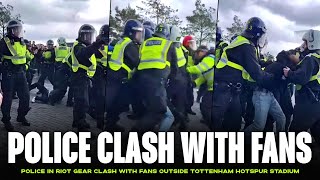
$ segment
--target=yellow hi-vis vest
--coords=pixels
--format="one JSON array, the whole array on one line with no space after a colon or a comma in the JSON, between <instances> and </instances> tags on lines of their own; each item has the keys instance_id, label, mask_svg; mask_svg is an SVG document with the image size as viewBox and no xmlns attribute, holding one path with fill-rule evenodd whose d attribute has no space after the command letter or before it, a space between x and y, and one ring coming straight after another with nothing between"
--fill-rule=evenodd
<instances>
[{"instance_id":1,"label":"yellow hi-vis vest","mask_svg":"<svg viewBox=\"0 0 320 180\"><path fill-rule=\"evenodd\" d=\"M73 47L71 53L72 65L71 65L73 72L77 72L79 68L81 68L87 71L87 75L91 78L94 76L96 69L97 64L95 55L93 54L90 58L90 62L93 64L89 67L85 66L81 64L79 64L79 62L76 57L74 52L74 48L78 43L76 40L75 43L74 42ZM81 44L84 46L86 45Z\"/></svg>"},{"instance_id":2,"label":"yellow hi-vis vest","mask_svg":"<svg viewBox=\"0 0 320 180\"><path fill-rule=\"evenodd\" d=\"M65 46L58 46L60 47L56 47L55 50L55 61L57 62L61 62L67 57L70 52L70 51L69 47Z\"/></svg>"},{"instance_id":3,"label":"yellow hi-vis vest","mask_svg":"<svg viewBox=\"0 0 320 180\"><path fill-rule=\"evenodd\" d=\"M182 49L182 47L176 47L177 61L178 66L179 68L185 66L185 65L187 62L186 57L185 59L184 53Z\"/></svg>"},{"instance_id":4,"label":"yellow hi-vis vest","mask_svg":"<svg viewBox=\"0 0 320 180\"><path fill-rule=\"evenodd\" d=\"M100 58L97 58L97 62L101 64L103 67L107 67L107 63L108 53L108 46L104 46L104 49L103 50L99 49L99 51L102 55L103 56L100 60Z\"/></svg>"},{"instance_id":5,"label":"yellow hi-vis vest","mask_svg":"<svg viewBox=\"0 0 320 180\"><path fill-rule=\"evenodd\" d=\"M309 82L317 80L320 86L320 55L315 53L311 53L313 54L306 55L310 57L311 56L313 56L317 58L318 60L317 62L319 66L319 70L318 70L317 74L313 75L310 79ZM303 85L296 85L297 89L297 90L301 90L302 86ZM298 65L301 64L302 61L301 60L298 64Z\"/></svg>"},{"instance_id":6,"label":"yellow hi-vis vest","mask_svg":"<svg viewBox=\"0 0 320 180\"><path fill-rule=\"evenodd\" d=\"M17 65L26 64L26 56L27 50L26 45L23 45L19 42L14 42L14 45L12 45L9 38L5 37L4 36L4 40L11 54L11 56L3 55L2 60L4 59L11 60L12 64Z\"/></svg>"},{"instance_id":7,"label":"yellow hi-vis vest","mask_svg":"<svg viewBox=\"0 0 320 180\"><path fill-rule=\"evenodd\" d=\"M51 51L45 51L44 53L43 51L43 56L46 60L51 58L52 54Z\"/></svg>"},{"instance_id":8,"label":"yellow hi-vis vest","mask_svg":"<svg viewBox=\"0 0 320 180\"><path fill-rule=\"evenodd\" d=\"M25 67L26 65L26 70L28 70L31 62L34 58L34 55L29 52L31 51L27 50L26 55L26 63Z\"/></svg>"},{"instance_id":9,"label":"yellow hi-vis vest","mask_svg":"<svg viewBox=\"0 0 320 180\"><path fill-rule=\"evenodd\" d=\"M228 58L226 51L229 49L232 49L244 44L250 44L249 40L248 40L242 36L238 36L232 43L225 48L219 61L216 67L218 69L225 68L223 67L228 66L238 70L242 72L242 78L248 81L253 82L255 82L254 81L250 76L248 72L240 65L230 61ZM255 48L256 49L256 53L257 53L257 49Z\"/></svg>"},{"instance_id":10,"label":"yellow hi-vis vest","mask_svg":"<svg viewBox=\"0 0 320 180\"><path fill-rule=\"evenodd\" d=\"M201 63L200 63L196 66L195 67L203 74L193 81L195 81L197 87L198 87L205 82L207 83L208 91L213 91L214 79L214 72L215 60L215 56L211 55L209 55L203 59ZM191 67L188 68L191 69ZM203 66L205 67L200 67ZM189 72L191 73L190 70ZM196 72L195 70L194 72Z\"/></svg>"},{"instance_id":11,"label":"yellow hi-vis vest","mask_svg":"<svg viewBox=\"0 0 320 180\"><path fill-rule=\"evenodd\" d=\"M171 43L172 45L172 41L157 37L153 37L143 42L143 43L140 48L140 62L138 66L138 70L153 69L165 69L168 65L170 68L170 62L167 60L167 56Z\"/></svg>"},{"instance_id":12,"label":"yellow hi-vis vest","mask_svg":"<svg viewBox=\"0 0 320 180\"><path fill-rule=\"evenodd\" d=\"M216 64L217 64L221 57L221 53L223 52L223 46L227 46L228 44L225 42L223 41L219 43L216 50L215 54L216 60Z\"/></svg>"},{"instance_id":13,"label":"yellow hi-vis vest","mask_svg":"<svg viewBox=\"0 0 320 180\"><path fill-rule=\"evenodd\" d=\"M124 53L125 49L130 42L132 42L131 38L125 37L123 39L119 40L115 46L110 59L108 62L109 68L114 71L117 71L121 69L121 68L125 69L128 73L128 78L131 78L132 72L132 70L125 64L124 63Z\"/></svg>"},{"instance_id":14,"label":"yellow hi-vis vest","mask_svg":"<svg viewBox=\"0 0 320 180\"><path fill-rule=\"evenodd\" d=\"M184 52L188 54L187 65L187 67L194 66L194 63L193 58L189 53L189 51L183 46L181 47Z\"/></svg>"}]
</instances>

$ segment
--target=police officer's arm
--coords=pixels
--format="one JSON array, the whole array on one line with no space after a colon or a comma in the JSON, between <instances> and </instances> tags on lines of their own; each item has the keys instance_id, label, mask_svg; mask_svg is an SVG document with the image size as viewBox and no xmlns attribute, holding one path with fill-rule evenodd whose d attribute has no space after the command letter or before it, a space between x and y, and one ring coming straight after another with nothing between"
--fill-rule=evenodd
<instances>
[{"instance_id":1,"label":"police officer's arm","mask_svg":"<svg viewBox=\"0 0 320 180\"><path fill-rule=\"evenodd\" d=\"M198 65L194 65L194 66L187 67L187 71L191 74L201 74L209 70L210 69L214 66L214 61L210 58L205 57Z\"/></svg>"},{"instance_id":2,"label":"police officer's arm","mask_svg":"<svg viewBox=\"0 0 320 180\"><path fill-rule=\"evenodd\" d=\"M130 69L131 67L133 71L133 68L137 68L139 64L140 60L139 59L139 47L135 44L132 42L130 43L126 46L126 47L124 51L124 63L129 66Z\"/></svg>"},{"instance_id":3,"label":"police officer's arm","mask_svg":"<svg viewBox=\"0 0 320 180\"><path fill-rule=\"evenodd\" d=\"M92 56L92 55L96 53L102 44L103 42L97 41L99 42L95 42L88 46L84 47L80 45L78 45L74 47L74 51L75 55L79 62L79 63L88 67L91 66L91 62L87 60Z\"/></svg>"},{"instance_id":4,"label":"police officer's arm","mask_svg":"<svg viewBox=\"0 0 320 180\"><path fill-rule=\"evenodd\" d=\"M273 80L273 75L263 71L262 70L258 60L254 46L247 44L243 44L245 45L239 46L239 51L240 51L244 52L240 54L242 54L241 60L243 61L243 65L244 69L248 72L252 79L256 81L256 83L260 85L264 85L266 83L271 83L269 82Z\"/></svg>"},{"instance_id":5,"label":"police officer's arm","mask_svg":"<svg viewBox=\"0 0 320 180\"><path fill-rule=\"evenodd\" d=\"M0 59L2 62L3 51L3 50L5 47L6 46L3 37L0 42ZM0 73L2 73L2 63L0 65ZM1 87L0 89L1 91Z\"/></svg>"},{"instance_id":6,"label":"police officer's arm","mask_svg":"<svg viewBox=\"0 0 320 180\"><path fill-rule=\"evenodd\" d=\"M306 56L301 64L300 68L295 71L289 70L287 79L288 77L289 82L296 84L304 85L308 83L313 74L314 67L319 65L310 57Z\"/></svg>"},{"instance_id":7,"label":"police officer's arm","mask_svg":"<svg viewBox=\"0 0 320 180\"><path fill-rule=\"evenodd\" d=\"M194 81L196 87L200 87L202 84L206 82L206 81L205 77L201 75L202 76L200 76L196 79Z\"/></svg>"},{"instance_id":8,"label":"police officer's arm","mask_svg":"<svg viewBox=\"0 0 320 180\"><path fill-rule=\"evenodd\" d=\"M178 65L177 63L178 61L175 47L177 47L173 44L171 44L171 45L168 52L168 56L167 58L170 62L170 78L174 78L176 76L178 69Z\"/></svg>"}]
</instances>

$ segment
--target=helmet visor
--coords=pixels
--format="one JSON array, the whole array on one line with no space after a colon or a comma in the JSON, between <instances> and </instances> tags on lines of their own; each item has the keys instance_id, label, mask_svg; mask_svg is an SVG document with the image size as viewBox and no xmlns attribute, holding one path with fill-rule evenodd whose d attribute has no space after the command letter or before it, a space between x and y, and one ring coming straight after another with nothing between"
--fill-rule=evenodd
<instances>
[{"instance_id":1,"label":"helmet visor","mask_svg":"<svg viewBox=\"0 0 320 180\"><path fill-rule=\"evenodd\" d=\"M197 50L197 45L195 40L191 40L190 39L189 44L190 49L194 51Z\"/></svg>"},{"instance_id":2,"label":"helmet visor","mask_svg":"<svg viewBox=\"0 0 320 180\"><path fill-rule=\"evenodd\" d=\"M258 40L257 44L259 48L264 48L266 46L267 42L267 36L265 32L263 35L262 33L262 35Z\"/></svg>"},{"instance_id":3,"label":"helmet visor","mask_svg":"<svg viewBox=\"0 0 320 180\"><path fill-rule=\"evenodd\" d=\"M135 32L135 36L134 39L135 39L137 43L142 44L143 40L144 42L145 36L145 31L144 33L145 29L141 28L141 32L139 28L139 30Z\"/></svg>"},{"instance_id":4,"label":"helmet visor","mask_svg":"<svg viewBox=\"0 0 320 180\"><path fill-rule=\"evenodd\" d=\"M18 37L19 38L23 37L23 30L22 26L15 26L10 28L11 33L14 37Z\"/></svg>"},{"instance_id":5,"label":"helmet visor","mask_svg":"<svg viewBox=\"0 0 320 180\"><path fill-rule=\"evenodd\" d=\"M80 39L86 43L91 44L95 41L96 37L96 32L94 31L82 31L81 34L82 34L81 36L82 38Z\"/></svg>"}]
</instances>

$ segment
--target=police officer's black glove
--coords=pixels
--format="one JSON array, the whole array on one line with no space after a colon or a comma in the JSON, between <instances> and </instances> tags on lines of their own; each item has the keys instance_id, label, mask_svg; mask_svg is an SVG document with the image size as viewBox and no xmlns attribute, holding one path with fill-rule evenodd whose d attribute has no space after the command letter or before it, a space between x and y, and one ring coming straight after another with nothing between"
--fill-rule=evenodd
<instances>
[{"instance_id":1,"label":"police officer's black glove","mask_svg":"<svg viewBox=\"0 0 320 180\"><path fill-rule=\"evenodd\" d=\"M109 37L103 36L101 37L100 38L99 43L100 43L104 45L108 45L109 41Z\"/></svg>"}]
</instances>

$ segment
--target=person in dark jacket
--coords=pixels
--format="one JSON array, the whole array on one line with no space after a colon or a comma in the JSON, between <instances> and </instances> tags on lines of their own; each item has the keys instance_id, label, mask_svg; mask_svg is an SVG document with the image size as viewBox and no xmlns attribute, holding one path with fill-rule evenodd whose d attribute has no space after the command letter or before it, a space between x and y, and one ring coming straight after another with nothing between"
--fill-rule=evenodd
<instances>
[{"instance_id":1,"label":"person in dark jacket","mask_svg":"<svg viewBox=\"0 0 320 180\"><path fill-rule=\"evenodd\" d=\"M290 68L284 68L283 71L289 82L296 84L297 92L296 90L295 104L292 123L289 128L289 131L296 132L307 131L310 129L312 135L318 144L320 144L320 31L316 30L310 30L305 33L302 39L304 41L303 48L307 50L310 53L304 57L298 64L296 70L290 70Z\"/></svg>"}]
</instances>

